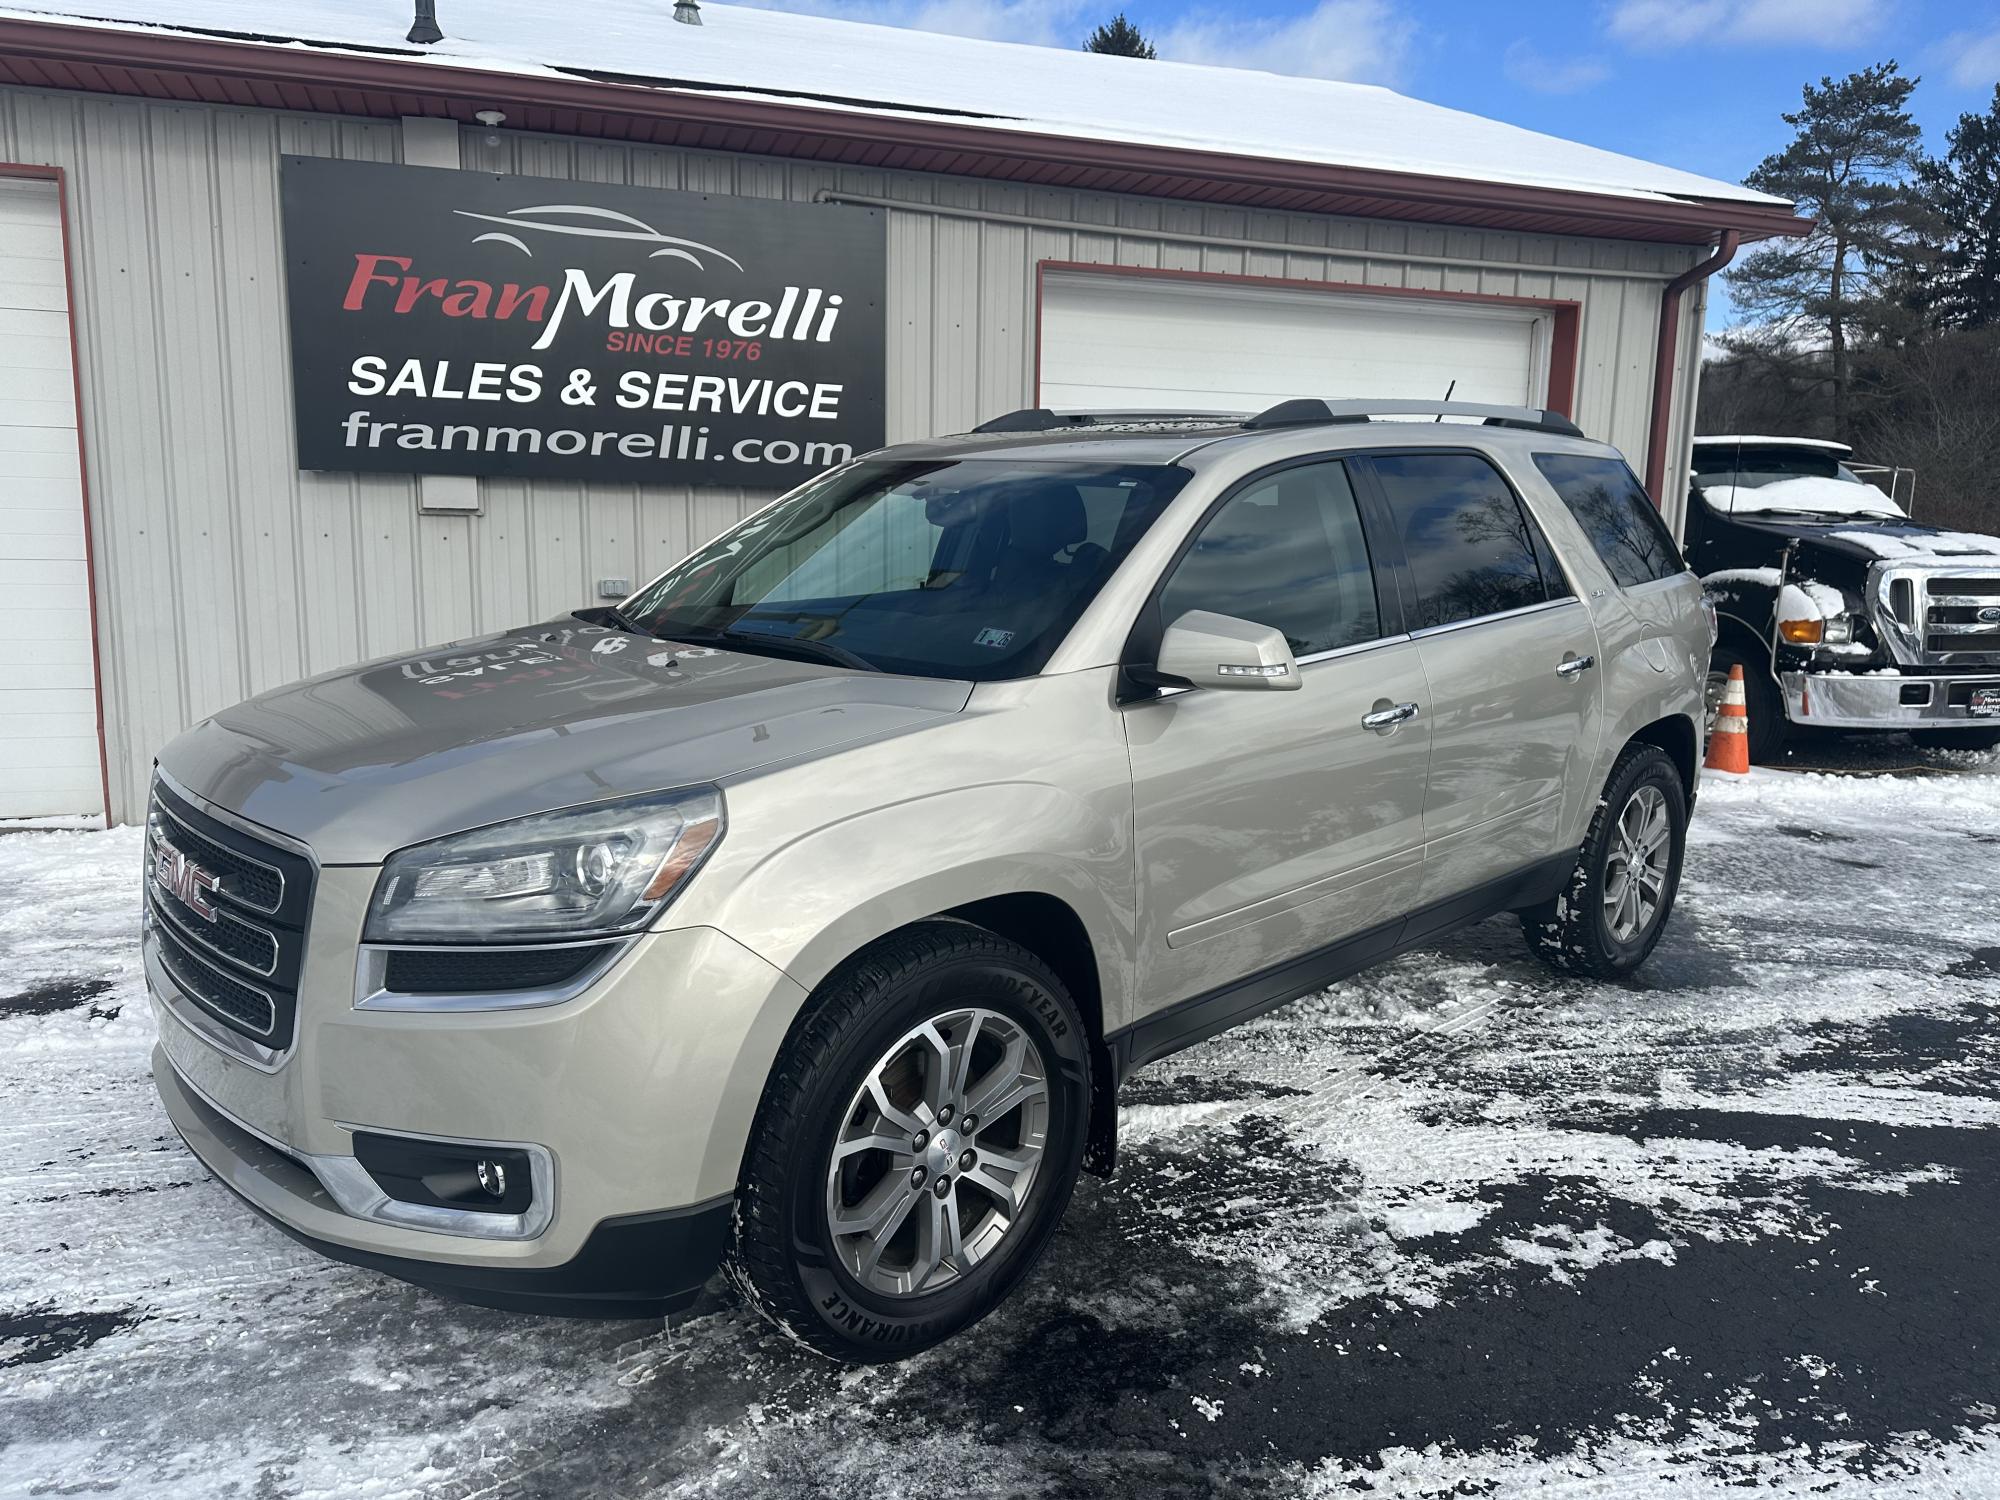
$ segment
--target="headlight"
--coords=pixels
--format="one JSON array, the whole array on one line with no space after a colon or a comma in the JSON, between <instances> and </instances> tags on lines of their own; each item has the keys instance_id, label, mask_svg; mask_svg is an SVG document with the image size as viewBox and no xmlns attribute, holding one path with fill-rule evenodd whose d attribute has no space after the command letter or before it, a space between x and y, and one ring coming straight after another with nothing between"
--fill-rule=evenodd
<instances>
[{"instance_id":1,"label":"headlight","mask_svg":"<svg viewBox=\"0 0 2000 1500\"><path fill-rule=\"evenodd\" d=\"M370 904L363 937L368 942L511 942L613 935L643 928L666 903L719 839L725 823L721 793L712 787L597 803L482 828L399 851L386 862Z\"/></svg>"},{"instance_id":2,"label":"headlight","mask_svg":"<svg viewBox=\"0 0 2000 1500\"><path fill-rule=\"evenodd\" d=\"M1850 615L1841 614L1823 618L1791 619L1779 621L1779 636L1788 643L1805 645L1830 644L1846 644L1854 639L1854 622Z\"/></svg>"}]
</instances>

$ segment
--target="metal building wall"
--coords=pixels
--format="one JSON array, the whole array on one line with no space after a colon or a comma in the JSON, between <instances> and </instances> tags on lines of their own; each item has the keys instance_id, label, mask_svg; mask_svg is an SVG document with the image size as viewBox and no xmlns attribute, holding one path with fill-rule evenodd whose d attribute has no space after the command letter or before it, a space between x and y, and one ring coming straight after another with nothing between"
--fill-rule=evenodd
<instances>
[{"instance_id":1,"label":"metal building wall","mask_svg":"<svg viewBox=\"0 0 2000 1500\"><path fill-rule=\"evenodd\" d=\"M770 496L746 489L481 480L483 515L419 515L413 478L305 473L294 468L278 198L279 156L289 153L396 162L403 147L397 123L0 89L0 161L61 166L68 183L114 821L139 815L151 753L186 724L261 689L360 660L548 617L592 601L598 577L648 577ZM1697 257L1687 248L1321 218L504 132L463 131L462 164L472 169L800 200L826 190L909 201L889 216L889 439L962 429L1031 399L1036 263L1062 260L1575 300L1582 304L1577 420L1642 462L1661 282ZM1690 409L1699 347L1699 298L1690 297L1676 387ZM1074 223L1057 230L927 212L923 204ZM1669 495L1685 488L1684 458L1670 466ZM1684 408L1673 426L1677 454L1691 425ZM1247 249L1229 240L1283 241L1287 249Z\"/></svg>"}]
</instances>

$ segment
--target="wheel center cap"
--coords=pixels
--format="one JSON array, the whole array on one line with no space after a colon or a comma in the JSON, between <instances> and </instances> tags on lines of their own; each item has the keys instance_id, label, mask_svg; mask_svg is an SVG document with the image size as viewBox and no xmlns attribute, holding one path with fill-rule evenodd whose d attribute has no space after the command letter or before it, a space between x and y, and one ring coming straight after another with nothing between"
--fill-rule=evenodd
<instances>
[{"instance_id":1,"label":"wheel center cap","mask_svg":"<svg viewBox=\"0 0 2000 1500\"><path fill-rule=\"evenodd\" d=\"M956 1161L963 1147L963 1139L956 1130L941 1129L934 1132L926 1151L926 1164L933 1173L954 1170Z\"/></svg>"}]
</instances>

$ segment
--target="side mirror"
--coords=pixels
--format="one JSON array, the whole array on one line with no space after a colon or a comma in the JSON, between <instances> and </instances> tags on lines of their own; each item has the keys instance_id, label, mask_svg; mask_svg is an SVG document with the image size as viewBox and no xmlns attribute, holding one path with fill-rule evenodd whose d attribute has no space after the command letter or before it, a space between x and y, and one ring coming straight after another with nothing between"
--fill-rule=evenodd
<instances>
[{"instance_id":1,"label":"side mirror","mask_svg":"<svg viewBox=\"0 0 2000 1500\"><path fill-rule=\"evenodd\" d=\"M1196 610L1183 613L1165 631L1158 654L1157 671L1160 677L1202 688L1274 690L1296 690L1302 685L1299 668L1283 634L1275 628L1212 612Z\"/></svg>"}]
</instances>

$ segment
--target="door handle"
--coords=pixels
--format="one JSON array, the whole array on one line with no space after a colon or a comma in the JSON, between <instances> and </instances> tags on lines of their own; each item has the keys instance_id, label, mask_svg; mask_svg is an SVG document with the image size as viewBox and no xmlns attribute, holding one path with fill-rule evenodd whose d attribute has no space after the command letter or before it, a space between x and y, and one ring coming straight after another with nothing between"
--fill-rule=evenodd
<instances>
[{"instance_id":1,"label":"door handle","mask_svg":"<svg viewBox=\"0 0 2000 1500\"><path fill-rule=\"evenodd\" d=\"M1564 658L1555 668L1556 674L1567 678L1575 678L1596 665L1594 655L1571 655Z\"/></svg>"},{"instance_id":2,"label":"door handle","mask_svg":"<svg viewBox=\"0 0 2000 1500\"><path fill-rule=\"evenodd\" d=\"M1402 703L1376 709L1363 715L1361 721L1364 728L1379 733L1386 733L1402 723L1417 716L1420 707L1415 703Z\"/></svg>"}]
</instances>

